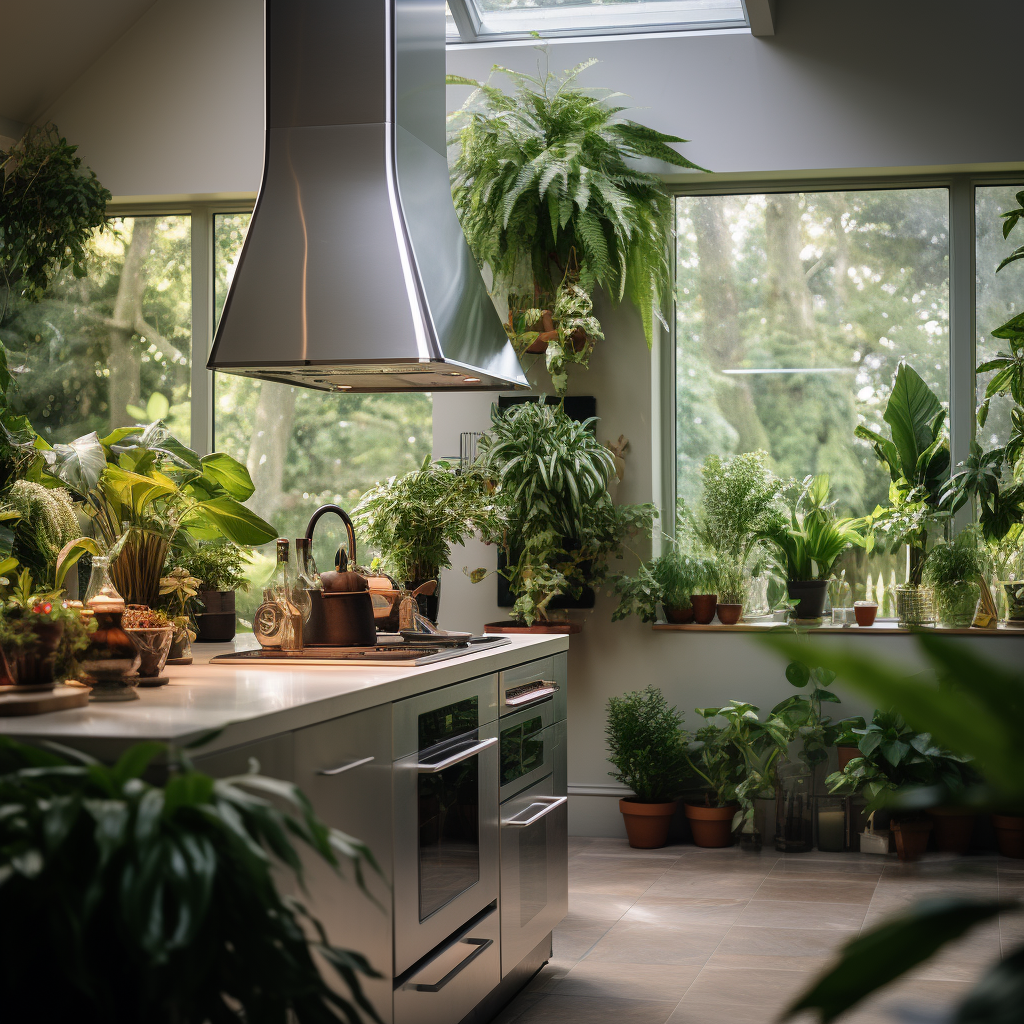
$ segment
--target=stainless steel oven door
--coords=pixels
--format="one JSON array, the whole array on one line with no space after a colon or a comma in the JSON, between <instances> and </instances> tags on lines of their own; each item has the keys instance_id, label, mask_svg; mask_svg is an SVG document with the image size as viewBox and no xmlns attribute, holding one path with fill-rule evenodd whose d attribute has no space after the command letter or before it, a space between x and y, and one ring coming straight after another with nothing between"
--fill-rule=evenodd
<instances>
[{"instance_id":1,"label":"stainless steel oven door","mask_svg":"<svg viewBox=\"0 0 1024 1024\"><path fill-rule=\"evenodd\" d=\"M393 775L395 856L394 904L395 974L402 974L498 897L498 728L493 722L454 739L396 761Z\"/></svg>"},{"instance_id":2,"label":"stainless steel oven door","mask_svg":"<svg viewBox=\"0 0 1024 1024\"><path fill-rule=\"evenodd\" d=\"M564 755L566 724L554 719L555 708L550 701L514 715L505 716L499 720L500 739L499 756L500 801L504 801L524 789L552 774L559 754Z\"/></svg>"},{"instance_id":3,"label":"stainless steel oven door","mask_svg":"<svg viewBox=\"0 0 1024 1024\"><path fill-rule=\"evenodd\" d=\"M502 978L515 968L564 917L568 910L567 797L554 794L552 776L545 779L501 804L501 897L500 901Z\"/></svg>"},{"instance_id":4,"label":"stainless steel oven door","mask_svg":"<svg viewBox=\"0 0 1024 1024\"><path fill-rule=\"evenodd\" d=\"M502 671L499 675L499 714L503 716L521 711L545 701L554 704L555 720L566 718L567 701L566 670L566 656L561 654L536 660Z\"/></svg>"}]
</instances>

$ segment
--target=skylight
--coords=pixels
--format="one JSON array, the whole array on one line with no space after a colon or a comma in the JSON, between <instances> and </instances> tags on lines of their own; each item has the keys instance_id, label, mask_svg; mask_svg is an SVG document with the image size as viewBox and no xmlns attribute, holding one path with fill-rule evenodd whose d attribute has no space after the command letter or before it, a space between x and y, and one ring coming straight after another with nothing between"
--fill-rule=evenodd
<instances>
[{"instance_id":1,"label":"skylight","mask_svg":"<svg viewBox=\"0 0 1024 1024\"><path fill-rule=\"evenodd\" d=\"M449 43L528 37L536 31L541 37L669 31L731 27L745 27L747 23L742 0L449 0L446 7Z\"/></svg>"}]
</instances>

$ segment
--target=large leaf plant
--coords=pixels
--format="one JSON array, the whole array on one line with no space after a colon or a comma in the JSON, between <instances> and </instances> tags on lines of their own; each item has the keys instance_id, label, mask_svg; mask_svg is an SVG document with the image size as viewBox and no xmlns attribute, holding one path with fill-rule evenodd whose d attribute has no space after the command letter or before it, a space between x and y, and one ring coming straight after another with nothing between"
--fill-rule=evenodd
<instances>
[{"instance_id":1,"label":"large leaf plant","mask_svg":"<svg viewBox=\"0 0 1024 1024\"><path fill-rule=\"evenodd\" d=\"M591 58L558 77L545 69L534 76L497 66L492 70L512 81L512 92L460 76L448 76L448 84L476 87L464 105L449 118L453 199L468 241L479 263L491 270L494 295L501 308L509 300L509 333L521 354L537 340L539 312L558 313L557 336L547 343L558 392L563 392L565 363L586 361L600 330L590 310L590 294L599 286L617 302L627 295L639 310L649 346L661 304L670 292L669 240L671 231L671 201L656 176L636 169L635 160L654 159L687 169L702 170L671 147L687 140L657 131L622 116L627 108L613 103L620 94L579 87L578 76L597 62ZM578 327L589 340L577 348Z\"/></svg>"},{"instance_id":2,"label":"large leaf plant","mask_svg":"<svg viewBox=\"0 0 1024 1024\"><path fill-rule=\"evenodd\" d=\"M303 865L297 846L326 861L340 876L343 862L351 865L357 884L363 887L363 865L379 870L365 845L319 822L305 796L293 785L253 774L215 780L197 771L183 754L171 763L165 785L148 782L154 759L166 752L162 744L144 743L130 748L112 767L65 748L43 749L0 738L0 913L7 924L0 932L0 983L11 1019L72 1020L86 1024L229 1024L320 1024L380 1020L362 992L359 977L380 977L360 954L333 946L304 902L279 888L291 876L302 891Z\"/></svg>"}]
</instances>

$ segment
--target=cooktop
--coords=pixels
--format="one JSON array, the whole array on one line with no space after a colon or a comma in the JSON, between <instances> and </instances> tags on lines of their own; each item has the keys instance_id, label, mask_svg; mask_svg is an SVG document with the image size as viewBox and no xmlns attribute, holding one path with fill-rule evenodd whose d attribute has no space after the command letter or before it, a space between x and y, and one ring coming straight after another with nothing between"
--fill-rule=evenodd
<instances>
[{"instance_id":1,"label":"cooktop","mask_svg":"<svg viewBox=\"0 0 1024 1024\"><path fill-rule=\"evenodd\" d=\"M511 642L508 637L492 636L472 636L455 643L442 635L433 639L427 634L422 639L410 640L395 634L378 634L378 644L372 647L337 647L311 646L299 651L282 651L278 649L262 648L218 655L210 659L210 663L255 664L275 665L300 663L316 665L351 663L370 665L396 665L406 667L416 667L438 663L506 645Z\"/></svg>"}]
</instances>

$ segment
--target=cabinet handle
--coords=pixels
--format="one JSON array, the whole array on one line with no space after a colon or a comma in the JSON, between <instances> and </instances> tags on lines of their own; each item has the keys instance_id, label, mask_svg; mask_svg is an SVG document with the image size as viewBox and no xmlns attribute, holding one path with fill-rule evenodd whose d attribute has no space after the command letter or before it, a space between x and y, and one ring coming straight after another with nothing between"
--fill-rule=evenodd
<instances>
[{"instance_id":1,"label":"cabinet handle","mask_svg":"<svg viewBox=\"0 0 1024 1024\"><path fill-rule=\"evenodd\" d=\"M515 707L526 705L543 699L561 689L558 684L552 681L541 680L536 681L544 685L540 688L525 692L512 697L506 697L505 702L506 706Z\"/></svg>"},{"instance_id":2,"label":"cabinet handle","mask_svg":"<svg viewBox=\"0 0 1024 1024\"><path fill-rule=\"evenodd\" d=\"M493 944L493 939L466 938L460 941L477 948L461 961L446 975L438 982L434 984L411 983L408 987L418 991L435 993L440 991L463 970Z\"/></svg>"},{"instance_id":3,"label":"cabinet handle","mask_svg":"<svg viewBox=\"0 0 1024 1024\"><path fill-rule=\"evenodd\" d=\"M475 744L467 749L444 760L436 763L417 763L418 773L438 773L479 753L485 749L498 743L498 737L492 737Z\"/></svg>"},{"instance_id":4,"label":"cabinet handle","mask_svg":"<svg viewBox=\"0 0 1024 1024\"><path fill-rule=\"evenodd\" d=\"M527 819L518 821L516 816L501 822L502 827L524 828L538 821L558 807L566 803L568 798L564 796L559 797L540 797L533 801L521 814L540 804L543 809Z\"/></svg>"},{"instance_id":5,"label":"cabinet handle","mask_svg":"<svg viewBox=\"0 0 1024 1024\"><path fill-rule=\"evenodd\" d=\"M317 774L323 776L335 776L373 761L375 757L371 756L346 762L335 768L319 770Z\"/></svg>"}]
</instances>

